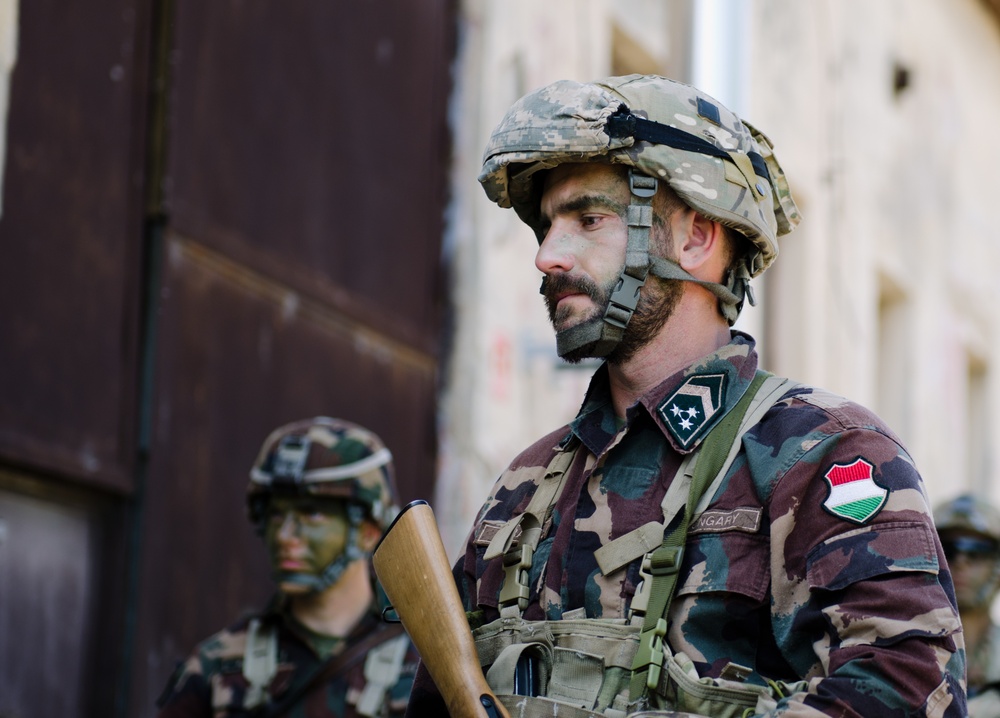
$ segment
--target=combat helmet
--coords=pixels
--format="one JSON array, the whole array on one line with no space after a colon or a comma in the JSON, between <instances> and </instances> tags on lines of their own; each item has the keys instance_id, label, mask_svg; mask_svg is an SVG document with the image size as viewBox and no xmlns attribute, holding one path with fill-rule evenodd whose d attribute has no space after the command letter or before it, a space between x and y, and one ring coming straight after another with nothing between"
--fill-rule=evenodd
<instances>
[{"instance_id":1,"label":"combat helmet","mask_svg":"<svg viewBox=\"0 0 1000 718\"><path fill-rule=\"evenodd\" d=\"M1000 585L1000 512L983 499L971 494L964 494L939 506L934 510L933 517L947 560L951 563L961 554L978 557L991 562L992 570L990 580L974 581L963 591L956 590L959 610L980 609L991 604Z\"/></svg>"},{"instance_id":2,"label":"combat helmet","mask_svg":"<svg viewBox=\"0 0 1000 718\"><path fill-rule=\"evenodd\" d=\"M800 218L783 172L766 137L708 95L691 86L659 76L631 75L584 83L562 80L530 93L514 104L494 130L486 148L479 178L488 197L501 207L512 207L541 241L539 209L541 190L538 173L565 163L601 161L628 166L631 197L627 220L629 228L626 260L602 323L591 328L573 327L557 334L560 356L578 347L591 346L593 356L607 356L617 345L634 311L648 272L663 278L698 282L717 295L721 312L731 326L736 321L746 296L754 303L748 280L762 273L778 254L777 238L791 231ZM649 255L649 235L652 222L651 204L660 180L665 181L683 202L703 215L741 233L754 249L721 284L700 282L669 259Z\"/></svg>"},{"instance_id":3,"label":"combat helmet","mask_svg":"<svg viewBox=\"0 0 1000 718\"><path fill-rule=\"evenodd\" d=\"M349 528L345 551L318 576L296 575L294 580L318 591L336 582L346 566L365 554L358 544L360 526L367 517L384 531L398 512L392 455L379 437L369 430L345 420L326 417L318 417L291 423L275 429L265 440L251 469L247 493L248 515L258 532L263 534L270 501L275 496L341 499L346 503Z\"/></svg>"},{"instance_id":4,"label":"combat helmet","mask_svg":"<svg viewBox=\"0 0 1000 718\"><path fill-rule=\"evenodd\" d=\"M991 540L1000 548L1000 512L986 501L972 494L963 494L937 507L932 515L939 534L946 534L950 532L968 532L980 535Z\"/></svg>"}]
</instances>

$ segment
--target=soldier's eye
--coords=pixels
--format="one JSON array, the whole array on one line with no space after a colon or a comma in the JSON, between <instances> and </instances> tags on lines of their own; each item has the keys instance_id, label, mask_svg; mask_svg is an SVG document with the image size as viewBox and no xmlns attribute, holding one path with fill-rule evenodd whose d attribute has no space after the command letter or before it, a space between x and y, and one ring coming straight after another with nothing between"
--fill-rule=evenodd
<instances>
[{"instance_id":1,"label":"soldier's eye","mask_svg":"<svg viewBox=\"0 0 1000 718\"><path fill-rule=\"evenodd\" d=\"M265 515L265 520L272 525L280 525L283 521L286 513L272 508L267 511Z\"/></svg>"},{"instance_id":2,"label":"soldier's eye","mask_svg":"<svg viewBox=\"0 0 1000 718\"><path fill-rule=\"evenodd\" d=\"M297 507L296 512L302 522L312 525L320 525L328 522L331 517L330 507L322 505L318 503L310 503L301 505Z\"/></svg>"}]
</instances>

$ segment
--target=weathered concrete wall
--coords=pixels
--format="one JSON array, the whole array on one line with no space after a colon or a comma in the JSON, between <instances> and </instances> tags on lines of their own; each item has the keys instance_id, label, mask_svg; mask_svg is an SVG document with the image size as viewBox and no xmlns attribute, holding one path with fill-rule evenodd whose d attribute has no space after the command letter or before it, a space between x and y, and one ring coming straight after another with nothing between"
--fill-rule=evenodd
<instances>
[{"instance_id":1,"label":"weathered concrete wall","mask_svg":"<svg viewBox=\"0 0 1000 718\"><path fill-rule=\"evenodd\" d=\"M999 335L989 318L993 302L992 273L1000 251L996 223L988 220L997 185L994 173L1000 150L990 138L1000 104L1000 27L997 16L978 0L944 3L933 0L840 3L757 0L754 13L753 98L749 117L773 137L806 219L788 241L769 281L765 347L768 364L777 371L818 383L872 406L897 430L919 464L934 502L965 488L997 491L998 389L994 360Z\"/></svg>"},{"instance_id":2,"label":"weathered concrete wall","mask_svg":"<svg viewBox=\"0 0 1000 718\"><path fill-rule=\"evenodd\" d=\"M803 210L804 222L783 244L781 257L757 289L761 301L739 324L756 336L767 368L835 390L874 408L892 424L919 463L934 502L965 488L994 486L1000 430L995 410L1000 389L992 359L999 336L990 319L993 267L998 266L998 233L990 219L999 153L991 132L1000 111L1000 21L980 0L837 0L729 0L664 3L566 0L543 3L469 0L462 4L453 116L455 150L448 258L454 269L455 335L440 416L441 465L435 506L450 550L456 550L493 480L519 449L574 415L592 369L561 365L538 291L534 238L512 213L490 205L476 182L481 153L491 129L517 96L558 78L590 79L625 70L656 70L701 85L770 136Z\"/></svg>"}]
</instances>

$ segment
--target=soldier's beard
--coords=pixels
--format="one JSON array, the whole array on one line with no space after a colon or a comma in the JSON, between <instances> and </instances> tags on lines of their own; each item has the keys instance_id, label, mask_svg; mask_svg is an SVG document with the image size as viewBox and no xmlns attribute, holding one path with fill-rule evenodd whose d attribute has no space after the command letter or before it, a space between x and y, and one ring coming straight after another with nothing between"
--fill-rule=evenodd
<instances>
[{"instance_id":1,"label":"soldier's beard","mask_svg":"<svg viewBox=\"0 0 1000 718\"><path fill-rule=\"evenodd\" d=\"M622 364L628 361L657 335L676 307L682 292L681 281L663 279L649 274L639 297L639 301L620 342L605 359L612 364ZM602 286L587 277L571 277L563 272L547 276L543 279L541 291L545 299L551 323L556 330L570 328L563 325L572 309L567 308L560 310L556 297L569 292L585 294L594 302L594 308L590 314L578 322L576 326L602 323L611 296L617 284L617 276ZM589 345L565 353L561 358L570 363L577 363L586 358L594 357Z\"/></svg>"}]
</instances>

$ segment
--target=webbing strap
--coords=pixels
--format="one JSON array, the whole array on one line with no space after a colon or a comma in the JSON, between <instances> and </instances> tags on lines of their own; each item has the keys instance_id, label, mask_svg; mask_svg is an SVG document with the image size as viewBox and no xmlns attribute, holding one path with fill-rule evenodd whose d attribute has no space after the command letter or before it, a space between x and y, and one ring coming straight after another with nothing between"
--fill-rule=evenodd
<instances>
[{"instance_id":1,"label":"webbing strap","mask_svg":"<svg viewBox=\"0 0 1000 718\"><path fill-rule=\"evenodd\" d=\"M671 126L645 119L631 113L627 106L621 105L616 112L608 118L606 131L611 138L633 137L634 139L673 147L681 150L703 154L729 160L735 162L733 155L737 154L722 149L702 138ZM746 154L754 173L770 182L770 176L765 160L759 153L751 151Z\"/></svg>"},{"instance_id":2,"label":"webbing strap","mask_svg":"<svg viewBox=\"0 0 1000 718\"><path fill-rule=\"evenodd\" d=\"M750 286L751 273L747 264L753 261L749 256L745 261L737 262L735 267L726 275L724 284L697 279L672 260L665 258L651 255L649 273L662 279L688 281L703 287L716 296L720 311L730 326L734 324L743 306L744 298L749 298L751 306L757 304Z\"/></svg>"},{"instance_id":3,"label":"webbing strap","mask_svg":"<svg viewBox=\"0 0 1000 718\"><path fill-rule=\"evenodd\" d=\"M366 683L356 704L356 709L359 715L371 718L383 715L382 708L388 692L397 682L402 673L404 662L409 645L409 638L404 634L374 647L367 654L363 670Z\"/></svg>"},{"instance_id":4,"label":"webbing strap","mask_svg":"<svg viewBox=\"0 0 1000 718\"><path fill-rule=\"evenodd\" d=\"M658 179L629 169L629 183L631 198L627 213L627 238L625 262L611 296L602 323L583 323L557 333L557 350L560 356L584 346L593 344L590 355L600 357L609 355L621 340L638 303L639 294L646 280L650 265L649 242L653 219L652 203L658 187Z\"/></svg>"},{"instance_id":5,"label":"webbing strap","mask_svg":"<svg viewBox=\"0 0 1000 718\"><path fill-rule=\"evenodd\" d=\"M662 544L649 555L643 565L650 575L652 583L638 649L633 663L630 696L634 699L658 684L664 657L664 646L667 627L666 614L675 590L688 530L695 509L709 485L722 469L743 425L743 418L764 382L771 374L759 370L742 398L708 435L697 450L698 458L695 465L682 520L674 530L664 536Z\"/></svg>"},{"instance_id":6,"label":"webbing strap","mask_svg":"<svg viewBox=\"0 0 1000 718\"><path fill-rule=\"evenodd\" d=\"M549 510L557 501L561 492L567 471L575 455L576 441L571 441L564 447L556 452L546 469L545 473L523 513L516 516L507 521L491 540L484 555L484 559L489 561L510 551L516 529L525 522L524 516L532 516L533 520L528 522L529 527L541 527L547 519Z\"/></svg>"},{"instance_id":7,"label":"webbing strap","mask_svg":"<svg viewBox=\"0 0 1000 718\"><path fill-rule=\"evenodd\" d=\"M619 569L639 557L651 552L662 543L664 526L662 519L657 521L651 521L603 545L594 551L594 555L602 574L606 576Z\"/></svg>"},{"instance_id":8,"label":"webbing strap","mask_svg":"<svg viewBox=\"0 0 1000 718\"><path fill-rule=\"evenodd\" d=\"M402 623L394 623L369 633L355 643L346 647L343 651L332 656L319 666L301 682L295 684L282 697L280 701L266 704L255 714L255 718L276 718L284 716L308 694L334 680L355 665L379 644L400 636L405 632Z\"/></svg>"},{"instance_id":9,"label":"webbing strap","mask_svg":"<svg viewBox=\"0 0 1000 718\"><path fill-rule=\"evenodd\" d=\"M611 294L604 318L604 342L608 344L608 350L600 355L606 355L620 341L637 305L640 291L645 282L649 266L649 242L653 219L652 202L657 190L658 180L630 169L629 180L631 200L627 213L627 238L625 262L615 289Z\"/></svg>"},{"instance_id":10,"label":"webbing strap","mask_svg":"<svg viewBox=\"0 0 1000 718\"><path fill-rule=\"evenodd\" d=\"M273 625L264 626L258 617L250 620L247 630L243 664L243 674L249 684L245 693L244 704L245 708L254 708L267 702L269 698L267 688L277 672L277 634Z\"/></svg>"},{"instance_id":11,"label":"webbing strap","mask_svg":"<svg viewBox=\"0 0 1000 718\"><path fill-rule=\"evenodd\" d=\"M713 482L703 494L699 503L695 508L694 515L697 516L707 509L742 445L740 439L751 427L756 425L773 405L783 396L795 387L799 386L798 382L786 378L774 376L768 376L757 391L742 419L737 436L733 441L725 462L717 473Z\"/></svg>"},{"instance_id":12,"label":"webbing strap","mask_svg":"<svg viewBox=\"0 0 1000 718\"><path fill-rule=\"evenodd\" d=\"M505 574L499 598L499 610L503 616L518 615L526 608L530 591L528 580L533 554L541 538L542 528L563 489L567 472L573 460L578 442L571 437L551 460L541 481L523 513L510 519L497 533L490 542L484 555L484 560L491 560L502 555ZM520 527L521 531L517 544L513 545L514 532Z\"/></svg>"},{"instance_id":13,"label":"webbing strap","mask_svg":"<svg viewBox=\"0 0 1000 718\"><path fill-rule=\"evenodd\" d=\"M650 257L650 272L656 276L665 279L671 279L687 281L700 285L714 294L722 303L734 306L742 302L742 298L737 296L734 292L721 284L697 279L673 261L662 257Z\"/></svg>"}]
</instances>

